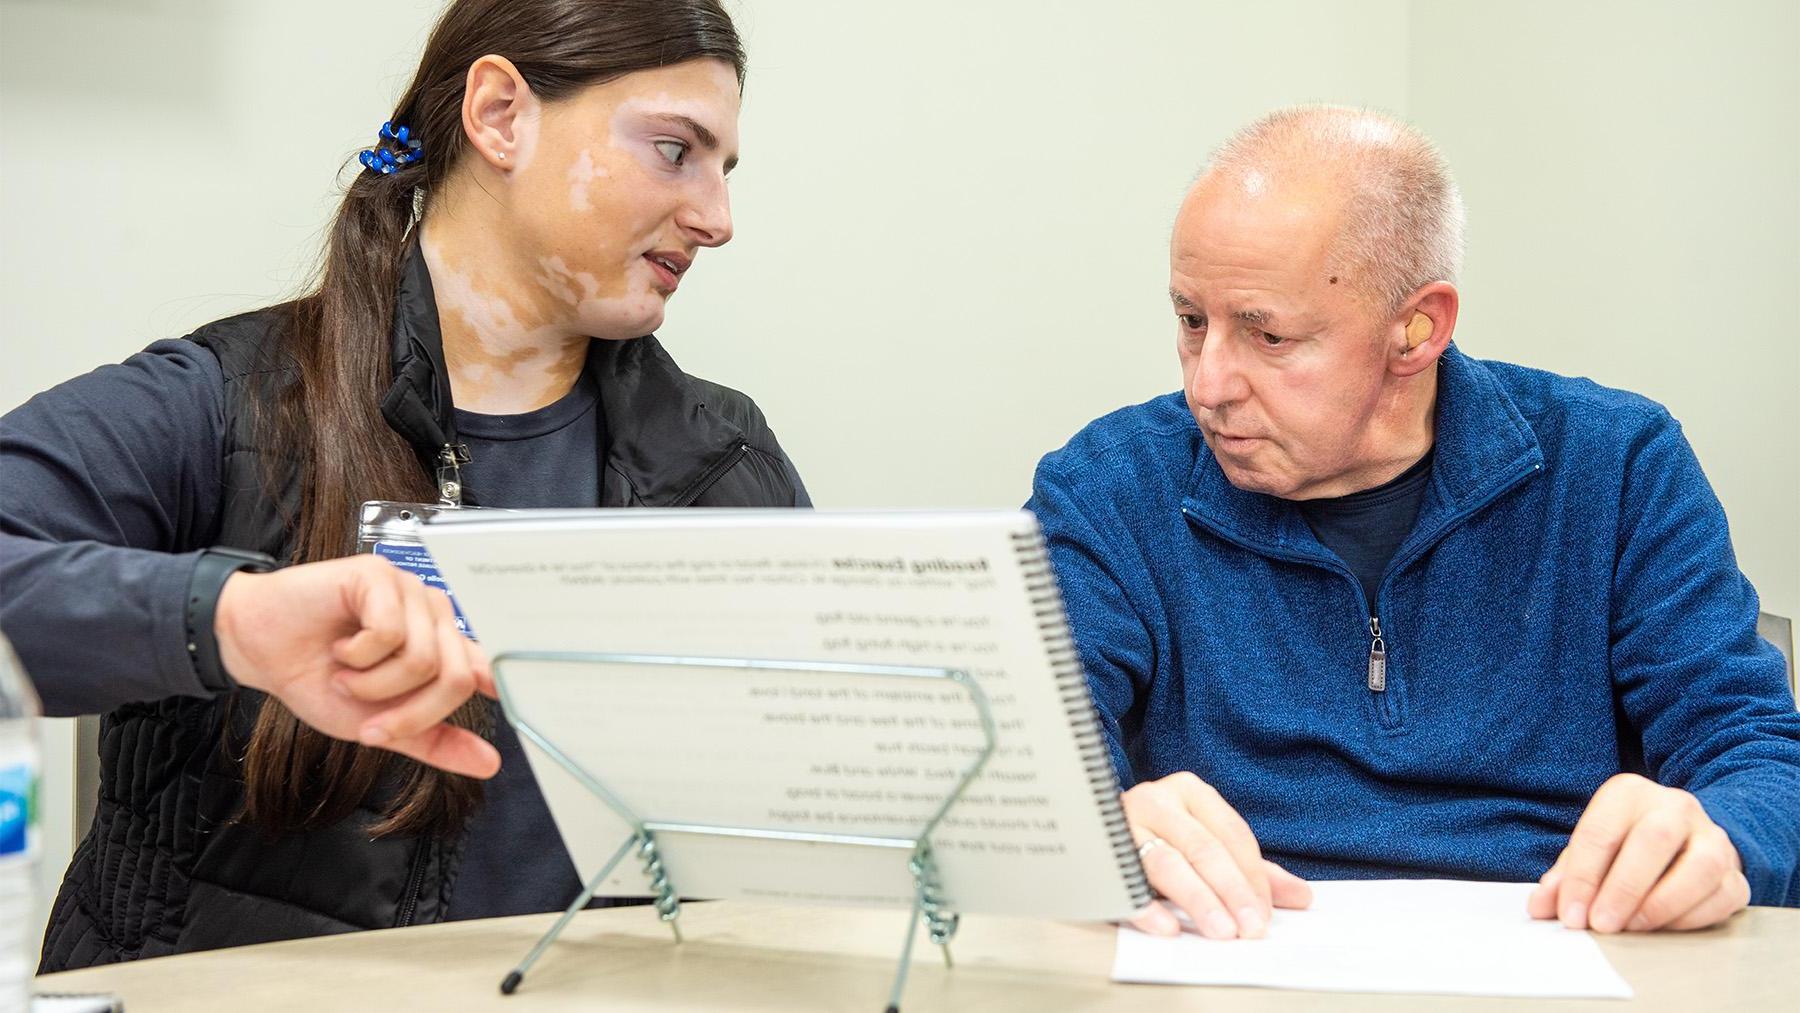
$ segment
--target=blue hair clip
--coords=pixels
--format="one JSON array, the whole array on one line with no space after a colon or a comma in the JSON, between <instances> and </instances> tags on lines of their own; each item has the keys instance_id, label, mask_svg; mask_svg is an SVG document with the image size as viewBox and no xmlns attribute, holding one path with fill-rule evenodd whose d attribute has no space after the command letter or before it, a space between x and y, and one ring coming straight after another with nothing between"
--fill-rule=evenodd
<instances>
[{"instance_id":1,"label":"blue hair clip","mask_svg":"<svg viewBox=\"0 0 1800 1013\"><path fill-rule=\"evenodd\" d=\"M424 151L421 141L410 136L409 127L403 126L397 128L390 122L385 122L381 128L377 146L360 152L359 160L367 169L383 174L390 174L402 167L423 157ZM397 147L383 146L380 141L392 141Z\"/></svg>"}]
</instances>

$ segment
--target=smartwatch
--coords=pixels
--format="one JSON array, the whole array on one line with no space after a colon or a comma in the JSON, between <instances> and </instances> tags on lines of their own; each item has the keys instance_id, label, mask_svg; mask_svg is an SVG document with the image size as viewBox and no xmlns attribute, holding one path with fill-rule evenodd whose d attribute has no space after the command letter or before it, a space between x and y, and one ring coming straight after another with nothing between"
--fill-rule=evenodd
<instances>
[{"instance_id":1,"label":"smartwatch","mask_svg":"<svg viewBox=\"0 0 1800 1013\"><path fill-rule=\"evenodd\" d=\"M186 611L186 648L201 685L211 692L225 692L236 688L237 684L221 663L214 625L218 598L227 579L236 571L266 572L276 569L279 563L267 554L226 547L215 547L202 551L190 581Z\"/></svg>"}]
</instances>

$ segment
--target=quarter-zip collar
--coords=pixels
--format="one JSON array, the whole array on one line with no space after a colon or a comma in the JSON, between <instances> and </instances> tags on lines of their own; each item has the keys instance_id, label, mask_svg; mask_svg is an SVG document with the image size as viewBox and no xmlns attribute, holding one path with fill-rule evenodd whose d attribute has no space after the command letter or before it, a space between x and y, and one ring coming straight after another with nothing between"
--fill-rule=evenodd
<instances>
[{"instance_id":1,"label":"quarter-zip collar","mask_svg":"<svg viewBox=\"0 0 1800 1013\"><path fill-rule=\"evenodd\" d=\"M1440 358L1432 478L1412 534L1395 553L1397 563L1489 503L1513 485L1542 470L1543 454L1534 433L1512 400L1484 365L1464 355L1452 344ZM1326 562L1332 560L1292 502L1233 487L1205 443L1196 439L1196 461L1181 508L1189 517L1229 540L1264 554Z\"/></svg>"},{"instance_id":2,"label":"quarter-zip collar","mask_svg":"<svg viewBox=\"0 0 1800 1013\"><path fill-rule=\"evenodd\" d=\"M745 439L740 428L706 406L696 387L651 334L628 340L595 340L586 364L597 386L607 445L601 447L599 502L605 506L685 506L740 455ZM413 447L427 471L439 477L442 489L444 452L467 454L455 430L454 409L432 279L416 238L410 243L397 296L391 340L392 383L380 402L383 418Z\"/></svg>"}]
</instances>

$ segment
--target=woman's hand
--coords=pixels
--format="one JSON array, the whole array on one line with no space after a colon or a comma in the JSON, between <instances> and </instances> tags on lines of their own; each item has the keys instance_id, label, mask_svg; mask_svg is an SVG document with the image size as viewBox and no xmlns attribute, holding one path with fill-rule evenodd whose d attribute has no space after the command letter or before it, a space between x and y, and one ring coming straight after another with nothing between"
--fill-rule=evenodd
<instances>
[{"instance_id":1,"label":"woman's hand","mask_svg":"<svg viewBox=\"0 0 1800 1013\"><path fill-rule=\"evenodd\" d=\"M1122 804L1150 883L1167 901L1150 904L1130 924L1152 934L1171 936L1180 932L1180 922L1167 903L1184 911L1200 934L1216 939L1255 938L1265 935L1274 907L1304 908L1312 902L1311 888L1295 875L1264 859L1249 826L1221 795L1191 772L1178 772L1152 782L1140 783L1122 795Z\"/></svg>"},{"instance_id":2,"label":"woman's hand","mask_svg":"<svg viewBox=\"0 0 1800 1013\"><path fill-rule=\"evenodd\" d=\"M446 771L481 778L492 777L500 765L497 750L476 733L445 722L474 692L495 696L490 668L479 647L459 633L448 597L377 556L360 556L296 566L264 574L237 572L226 579L215 610L215 632L223 666L239 684L271 694L308 725L337 738L391 750Z\"/></svg>"}]
</instances>

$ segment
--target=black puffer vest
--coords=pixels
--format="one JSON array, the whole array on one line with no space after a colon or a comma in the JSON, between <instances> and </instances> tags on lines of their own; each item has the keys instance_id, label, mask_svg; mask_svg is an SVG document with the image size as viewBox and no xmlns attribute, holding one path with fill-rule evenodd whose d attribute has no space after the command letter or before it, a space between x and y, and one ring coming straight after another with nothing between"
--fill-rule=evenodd
<instances>
[{"instance_id":1,"label":"black puffer vest","mask_svg":"<svg viewBox=\"0 0 1800 1013\"><path fill-rule=\"evenodd\" d=\"M101 782L95 820L72 860L52 910L39 972L43 973L164 954L442 920L448 907L460 853L459 840L433 837L370 839L366 832L389 800L380 789L349 818L326 829L278 836L238 821L245 793L240 762L262 695L243 689L211 700L179 698L122 707L101 719ZM741 393L685 375L648 335L628 342L597 342L589 359L599 388L605 440L599 494L602 506L808 506L803 486L753 402ZM293 377L271 357L284 314L265 309L214 323L189 336L215 354L223 367L226 407L221 526L211 543L290 557L290 531L282 517L293 516L301 499L299 470L271 496L264 457L251 425L251 406ZM399 293L393 336L393 384L381 402L384 418L415 447L422 467L433 471L442 449L458 445L430 276L415 247Z\"/></svg>"}]
</instances>

